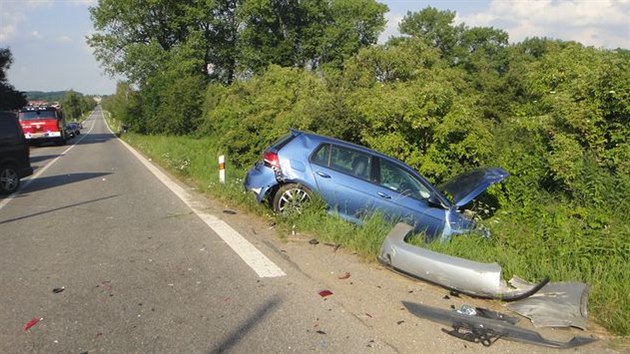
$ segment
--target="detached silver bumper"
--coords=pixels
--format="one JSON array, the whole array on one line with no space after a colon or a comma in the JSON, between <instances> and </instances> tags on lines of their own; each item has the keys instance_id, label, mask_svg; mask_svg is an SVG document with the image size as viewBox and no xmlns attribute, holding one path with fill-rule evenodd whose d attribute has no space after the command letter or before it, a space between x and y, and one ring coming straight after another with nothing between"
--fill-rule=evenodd
<instances>
[{"instance_id":1,"label":"detached silver bumper","mask_svg":"<svg viewBox=\"0 0 630 354\"><path fill-rule=\"evenodd\" d=\"M406 243L406 239L413 228L406 224L398 223L390 232L383 243L378 256L380 262L398 271L442 286L471 296L512 301L528 297L542 288L550 280L546 277L540 284L533 284L514 276L508 284L502 278L502 268L496 263L482 263L438 253Z\"/></svg>"}]
</instances>

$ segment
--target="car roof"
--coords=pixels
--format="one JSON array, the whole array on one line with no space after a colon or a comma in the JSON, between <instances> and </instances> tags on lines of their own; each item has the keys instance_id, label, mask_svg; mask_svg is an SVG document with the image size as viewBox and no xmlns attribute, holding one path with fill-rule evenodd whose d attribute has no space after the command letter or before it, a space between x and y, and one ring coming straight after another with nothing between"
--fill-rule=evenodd
<instances>
[{"instance_id":1,"label":"car roof","mask_svg":"<svg viewBox=\"0 0 630 354\"><path fill-rule=\"evenodd\" d=\"M380 152L374 150L365 146L360 145L339 139L335 138L308 132L302 131L295 129L291 129L292 133L297 136L298 135L303 135L314 141L318 143L328 142L364 151L381 158L394 161L402 164L406 166L411 169L407 164L400 160L394 157L389 156Z\"/></svg>"}]
</instances>

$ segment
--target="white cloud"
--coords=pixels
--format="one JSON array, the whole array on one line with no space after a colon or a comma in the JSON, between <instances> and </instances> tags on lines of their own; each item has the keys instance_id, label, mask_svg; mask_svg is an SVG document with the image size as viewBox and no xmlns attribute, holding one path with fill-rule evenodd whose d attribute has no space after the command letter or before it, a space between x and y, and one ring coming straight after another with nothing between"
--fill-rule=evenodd
<instances>
[{"instance_id":1,"label":"white cloud","mask_svg":"<svg viewBox=\"0 0 630 354\"><path fill-rule=\"evenodd\" d=\"M9 5L12 3L3 3L0 13L0 42L6 42L16 34L18 24L24 19L23 13L18 12L14 11Z\"/></svg>"},{"instance_id":2,"label":"white cloud","mask_svg":"<svg viewBox=\"0 0 630 354\"><path fill-rule=\"evenodd\" d=\"M490 26L505 30L510 36L511 42L519 42L529 37L544 37L578 41L583 44L599 47L612 48L621 47L630 49L630 0L491 0L488 8L457 18L470 26Z\"/></svg>"},{"instance_id":3,"label":"white cloud","mask_svg":"<svg viewBox=\"0 0 630 354\"><path fill-rule=\"evenodd\" d=\"M66 35L62 35L57 38L57 42L62 43L69 43L73 41L72 38Z\"/></svg>"},{"instance_id":4,"label":"white cloud","mask_svg":"<svg viewBox=\"0 0 630 354\"><path fill-rule=\"evenodd\" d=\"M36 31L32 31L30 34L31 37L37 39L42 39L43 37L39 32L35 30Z\"/></svg>"},{"instance_id":5,"label":"white cloud","mask_svg":"<svg viewBox=\"0 0 630 354\"><path fill-rule=\"evenodd\" d=\"M387 22L384 30L379 36L378 43L382 44L386 42L392 36L399 36L400 34L398 30L398 26L400 22L404 17L404 15L390 12L385 14L385 18Z\"/></svg>"},{"instance_id":6,"label":"white cloud","mask_svg":"<svg viewBox=\"0 0 630 354\"><path fill-rule=\"evenodd\" d=\"M9 1L10 4L11 2L20 4L20 8L21 7L25 6L30 9L43 8L47 8L51 7L54 3L56 1L52 0L26 0L22 1Z\"/></svg>"},{"instance_id":7,"label":"white cloud","mask_svg":"<svg viewBox=\"0 0 630 354\"><path fill-rule=\"evenodd\" d=\"M94 6L96 5L98 1L96 0L69 0L70 3L77 6Z\"/></svg>"},{"instance_id":8,"label":"white cloud","mask_svg":"<svg viewBox=\"0 0 630 354\"><path fill-rule=\"evenodd\" d=\"M491 0L487 1L465 2L465 9L451 8L456 13L455 24L463 23L470 27L492 27L506 31L512 43L519 42L526 38L537 37L544 37L565 40L573 40L589 46L612 48L622 47L630 50L630 0ZM390 12L386 14L387 24L385 31L379 36L379 43L383 43L392 35L399 35L397 30L399 21L403 18L404 14ZM419 11L423 9L419 8L412 11Z\"/></svg>"}]
</instances>

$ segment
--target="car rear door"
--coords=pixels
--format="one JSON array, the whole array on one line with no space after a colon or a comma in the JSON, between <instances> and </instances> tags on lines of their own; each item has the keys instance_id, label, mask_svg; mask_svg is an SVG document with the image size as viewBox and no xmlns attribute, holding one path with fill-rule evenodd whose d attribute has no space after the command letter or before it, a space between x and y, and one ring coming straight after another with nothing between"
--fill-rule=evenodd
<instances>
[{"instance_id":1,"label":"car rear door","mask_svg":"<svg viewBox=\"0 0 630 354\"><path fill-rule=\"evenodd\" d=\"M362 211L368 209L374 205L373 199L375 194L370 192L373 188L373 184L369 181L372 175L372 166L373 156L365 152L335 144L325 143L318 147L310 159L315 180L320 194L330 207L337 211L342 217L355 222L360 222Z\"/></svg>"}]
</instances>

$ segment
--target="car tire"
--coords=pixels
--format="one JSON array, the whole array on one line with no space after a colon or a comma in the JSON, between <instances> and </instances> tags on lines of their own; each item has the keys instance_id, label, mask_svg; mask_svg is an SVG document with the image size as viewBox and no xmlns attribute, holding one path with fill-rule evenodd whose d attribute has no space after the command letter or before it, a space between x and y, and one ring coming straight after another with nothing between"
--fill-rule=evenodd
<instances>
[{"instance_id":1,"label":"car tire","mask_svg":"<svg viewBox=\"0 0 630 354\"><path fill-rule=\"evenodd\" d=\"M19 188L20 180L17 169L11 165L6 165L1 167L0 168L0 194L4 195L13 193Z\"/></svg>"},{"instance_id":2,"label":"car tire","mask_svg":"<svg viewBox=\"0 0 630 354\"><path fill-rule=\"evenodd\" d=\"M272 203L274 211L281 214L286 214L294 212L301 213L302 210L305 204L311 201L311 197L312 193L309 189L302 185L293 183L289 183L282 186L278 189L274 195Z\"/></svg>"}]
</instances>

